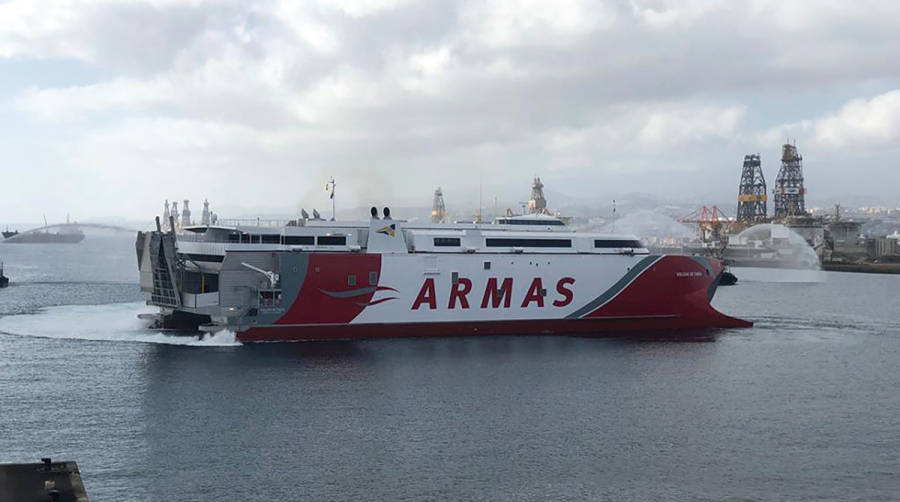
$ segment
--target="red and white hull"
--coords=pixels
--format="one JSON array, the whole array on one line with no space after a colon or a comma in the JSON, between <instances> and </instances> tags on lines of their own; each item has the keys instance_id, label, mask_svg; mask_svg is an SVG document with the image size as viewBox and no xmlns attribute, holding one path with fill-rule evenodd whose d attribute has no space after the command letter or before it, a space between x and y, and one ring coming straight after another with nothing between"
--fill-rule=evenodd
<instances>
[{"instance_id":1,"label":"red and white hull","mask_svg":"<svg viewBox=\"0 0 900 502\"><path fill-rule=\"evenodd\" d=\"M491 270L483 270L485 260L462 256L441 258L451 262L429 271L423 257L412 255L354 255L316 254L309 256L309 266L300 291L290 308L273 323L237 327L237 336L243 341L285 341L424 336L572 334L603 336L632 332L750 327L752 323L724 315L709 305L723 266L718 261L682 256L603 256L603 266L587 267L579 256L531 256L515 255L490 257ZM374 272L380 278L375 286L347 287L346 275L350 270L358 277L367 277Z\"/></svg>"}]
</instances>

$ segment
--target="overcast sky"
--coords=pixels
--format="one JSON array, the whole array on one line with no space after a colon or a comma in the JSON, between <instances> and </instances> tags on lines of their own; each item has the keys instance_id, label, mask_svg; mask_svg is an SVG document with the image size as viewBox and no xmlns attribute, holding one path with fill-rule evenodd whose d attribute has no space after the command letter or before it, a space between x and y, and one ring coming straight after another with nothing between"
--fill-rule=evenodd
<instances>
[{"instance_id":1,"label":"overcast sky","mask_svg":"<svg viewBox=\"0 0 900 502\"><path fill-rule=\"evenodd\" d=\"M900 1L778 0L461 1L345 0L336 1L0 0L0 221L62 220L67 212L80 219L116 216L147 219L160 212L163 199L192 199L196 213L205 196L219 212L326 209L325 181L336 177L339 206L430 204L433 188L443 186L449 208L477 205L479 181L487 199L520 200L528 194L530 179L538 174L553 191L599 202L631 191L702 203L734 200L743 154L759 152L772 189L782 142L789 136L804 157L807 185L812 201L866 200L891 206L900 203L900 20Z\"/></svg>"}]
</instances>

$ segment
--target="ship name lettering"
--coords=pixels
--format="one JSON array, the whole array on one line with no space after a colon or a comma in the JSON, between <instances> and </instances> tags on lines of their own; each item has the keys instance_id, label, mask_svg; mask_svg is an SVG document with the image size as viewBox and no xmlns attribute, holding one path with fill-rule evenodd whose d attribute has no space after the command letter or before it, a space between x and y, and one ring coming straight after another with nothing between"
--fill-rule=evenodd
<instances>
[{"instance_id":1,"label":"ship name lettering","mask_svg":"<svg viewBox=\"0 0 900 502\"><path fill-rule=\"evenodd\" d=\"M481 309L492 308L510 308L513 300L514 284L514 279L510 277L502 278L490 277L485 284L480 305ZM472 293L473 287L472 279L459 277L455 284L451 284L447 304L447 309L470 309L469 295ZM425 279L412 305L411 310L418 310L424 308L428 310L436 310L438 306L437 290L434 279L430 277ZM547 293L543 286L543 279L538 277L533 279L525 292L520 304L520 308L527 308L534 305L540 308L545 307L545 297ZM571 277L563 277L557 281L555 289L557 296L551 303L555 308L567 307L574 299L573 287L575 283L575 279Z\"/></svg>"},{"instance_id":2,"label":"ship name lettering","mask_svg":"<svg viewBox=\"0 0 900 502\"><path fill-rule=\"evenodd\" d=\"M530 303L535 302L539 308L544 306L542 282L540 278L534 278L521 305L522 309L528 307Z\"/></svg>"},{"instance_id":3,"label":"ship name lettering","mask_svg":"<svg viewBox=\"0 0 900 502\"><path fill-rule=\"evenodd\" d=\"M504 308L510 308L511 294L513 283L513 278L504 278L500 289L497 285L497 278L491 277L488 281L484 293L481 305L481 308L488 308L488 299L490 299L492 308L498 308L501 302L504 302Z\"/></svg>"},{"instance_id":4,"label":"ship name lettering","mask_svg":"<svg viewBox=\"0 0 900 502\"><path fill-rule=\"evenodd\" d=\"M462 309L469 309L469 304L466 295L472 290L472 283L470 279L464 278L459 278L456 285L451 290L448 308L452 309L456 308L457 300Z\"/></svg>"},{"instance_id":5,"label":"ship name lettering","mask_svg":"<svg viewBox=\"0 0 900 502\"><path fill-rule=\"evenodd\" d=\"M436 309L436 298L434 280L433 278L427 278L424 283L417 297L412 306L412 310L418 310L423 303L427 303L429 309Z\"/></svg>"}]
</instances>

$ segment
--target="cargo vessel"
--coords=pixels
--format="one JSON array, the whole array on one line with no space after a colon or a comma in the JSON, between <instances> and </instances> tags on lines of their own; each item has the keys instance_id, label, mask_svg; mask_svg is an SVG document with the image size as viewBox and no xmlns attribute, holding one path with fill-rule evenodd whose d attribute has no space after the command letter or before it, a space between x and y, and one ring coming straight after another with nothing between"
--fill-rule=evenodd
<instances>
[{"instance_id":1,"label":"cargo vessel","mask_svg":"<svg viewBox=\"0 0 900 502\"><path fill-rule=\"evenodd\" d=\"M550 215L522 215L496 223L414 223L391 219L387 207L380 216L374 207L369 221L346 222L300 219L281 225L215 225L187 226L177 233L174 217L166 230L157 217L157 231L137 233L136 248L141 287L148 304L160 308L151 318L156 328L213 332L230 329L240 341L286 341L419 336L522 334L582 334L599 336L638 331L749 327L752 323L719 313L709 304L724 268L719 259L652 254L633 236L574 232Z\"/></svg>"},{"instance_id":2,"label":"cargo vessel","mask_svg":"<svg viewBox=\"0 0 900 502\"><path fill-rule=\"evenodd\" d=\"M33 230L22 232L15 231L11 232L8 230L2 233L4 238L3 243L27 243L50 244L73 244L80 243L86 236L76 223L70 223L68 216L65 224L53 225L48 225L46 216L44 216L44 226ZM51 233L50 229L56 229Z\"/></svg>"},{"instance_id":3,"label":"cargo vessel","mask_svg":"<svg viewBox=\"0 0 900 502\"><path fill-rule=\"evenodd\" d=\"M79 229L76 229L64 232L34 231L18 233L5 239L2 243L13 244L76 244L81 242L85 238L85 234Z\"/></svg>"}]
</instances>

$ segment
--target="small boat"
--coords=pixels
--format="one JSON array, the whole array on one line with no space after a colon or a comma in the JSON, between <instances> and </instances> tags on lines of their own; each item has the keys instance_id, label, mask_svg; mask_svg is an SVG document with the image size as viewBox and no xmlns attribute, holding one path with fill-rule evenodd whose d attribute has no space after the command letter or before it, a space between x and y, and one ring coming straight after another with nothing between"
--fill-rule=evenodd
<instances>
[{"instance_id":1,"label":"small boat","mask_svg":"<svg viewBox=\"0 0 900 502\"><path fill-rule=\"evenodd\" d=\"M719 278L718 285L723 286L728 286L736 284L738 282L738 278L732 273L727 269L723 271Z\"/></svg>"},{"instance_id":2,"label":"small boat","mask_svg":"<svg viewBox=\"0 0 900 502\"><path fill-rule=\"evenodd\" d=\"M4 239L12 237L16 235L18 235L19 231L10 231L8 225L7 226L6 230L2 232L2 235Z\"/></svg>"}]
</instances>

